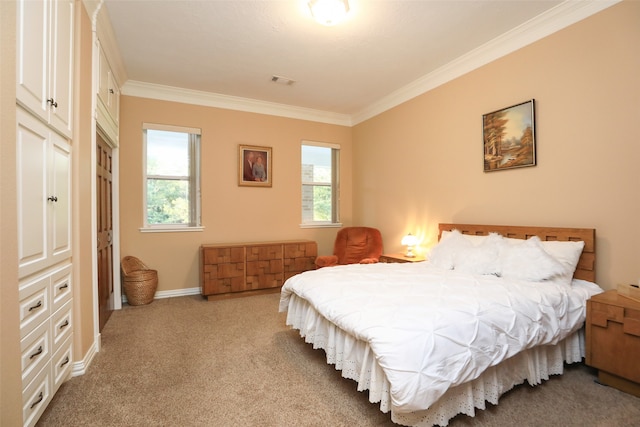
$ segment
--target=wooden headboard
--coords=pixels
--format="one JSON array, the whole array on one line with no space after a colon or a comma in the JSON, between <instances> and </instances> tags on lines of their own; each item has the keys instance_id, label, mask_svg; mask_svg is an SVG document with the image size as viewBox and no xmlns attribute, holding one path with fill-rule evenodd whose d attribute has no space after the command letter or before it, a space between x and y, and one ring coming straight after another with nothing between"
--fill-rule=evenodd
<instances>
[{"instance_id":1,"label":"wooden headboard","mask_svg":"<svg viewBox=\"0 0 640 427\"><path fill-rule=\"evenodd\" d=\"M527 239L533 236L537 236L544 241L584 241L585 245L574 274L574 278L595 282L595 229L585 228L536 227L522 226L483 225L461 224L448 224L440 223L439 228L438 241L443 231L451 231L455 229L459 231L463 234L476 235L487 235L491 232L495 232L510 238Z\"/></svg>"}]
</instances>

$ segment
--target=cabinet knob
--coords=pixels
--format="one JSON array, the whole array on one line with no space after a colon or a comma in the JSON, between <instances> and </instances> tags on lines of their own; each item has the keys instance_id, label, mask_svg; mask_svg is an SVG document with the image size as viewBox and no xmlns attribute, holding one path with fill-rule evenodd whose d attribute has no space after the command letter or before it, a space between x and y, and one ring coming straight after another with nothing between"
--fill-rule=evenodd
<instances>
[{"instance_id":1,"label":"cabinet knob","mask_svg":"<svg viewBox=\"0 0 640 427\"><path fill-rule=\"evenodd\" d=\"M113 89L109 89L109 93L112 94L114 94L114 90Z\"/></svg>"},{"instance_id":2,"label":"cabinet knob","mask_svg":"<svg viewBox=\"0 0 640 427\"><path fill-rule=\"evenodd\" d=\"M48 100L47 98L47 103L48 103L52 106L56 108L58 107L57 102L55 102L53 98L49 98Z\"/></svg>"}]
</instances>

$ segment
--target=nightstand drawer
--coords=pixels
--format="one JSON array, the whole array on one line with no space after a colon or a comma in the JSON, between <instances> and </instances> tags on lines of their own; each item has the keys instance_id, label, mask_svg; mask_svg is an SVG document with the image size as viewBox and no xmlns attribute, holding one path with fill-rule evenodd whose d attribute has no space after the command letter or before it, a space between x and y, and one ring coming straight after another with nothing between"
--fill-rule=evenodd
<instances>
[{"instance_id":1,"label":"nightstand drawer","mask_svg":"<svg viewBox=\"0 0 640 427\"><path fill-rule=\"evenodd\" d=\"M609 320L614 321L618 323L622 323L624 316L624 308L607 304L592 302L592 324L603 327L607 327L607 323Z\"/></svg>"},{"instance_id":2,"label":"nightstand drawer","mask_svg":"<svg viewBox=\"0 0 640 427\"><path fill-rule=\"evenodd\" d=\"M615 306L594 302L592 302L591 309L591 325L607 328L609 321L619 323L623 325L622 329L623 333L640 337L640 310Z\"/></svg>"}]
</instances>

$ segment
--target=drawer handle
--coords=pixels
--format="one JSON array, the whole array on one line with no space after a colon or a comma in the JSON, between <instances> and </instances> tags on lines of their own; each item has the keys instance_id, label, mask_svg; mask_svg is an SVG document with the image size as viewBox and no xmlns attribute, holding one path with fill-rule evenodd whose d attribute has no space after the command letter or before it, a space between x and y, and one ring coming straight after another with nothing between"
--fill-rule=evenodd
<instances>
[{"instance_id":1,"label":"drawer handle","mask_svg":"<svg viewBox=\"0 0 640 427\"><path fill-rule=\"evenodd\" d=\"M67 355L64 361L64 362L61 363L60 367L62 367L67 364L68 364L70 360L68 356Z\"/></svg>"},{"instance_id":2,"label":"drawer handle","mask_svg":"<svg viewBox=\"0 0 640 427\"><path fill-rule=\"evenodd\" d=\"M41 391L37 400L31 404L30 409L32 409L41 402L42 402L43 398L43 394Z\"/></svg>"},{"instance_id":3,"label":"drawer handle","mask_svg":"<svg viewBox=\"0 0 640 427\"><path fill-rule=\"evenodd\" d=\"M28 310L30 313L33 310L40 308L42 305L42 301L38 301L36 305L30 307Z\"/></svg>"},{"instance_id":4,"label":"drawer handle","mask_svg":"<svg viewBox=\"0 0 640 427\"><path fill-rule=\"evenodd\" d=\"M66 282L57 289L62 290L69 287L68 284L68 282L67 284Z\"/></svg>"},{"instance_id":5,"label":"drawer handle","mask_svg":"<svg viewBox=\"0 0 640 427\"><path fill-rule=\"evenodd\" d=\"M39 346L38 350L34 353L30 355L29 359L33 359L35 357L39 355L43 352L43 347L41 346Z\"/></svg>"},{"instance_id":6,"label":"drawer handle","mask_svg":"<svg viewBox=\"0 0 640 427\"><path fill-rule=\"evenodd\" d=\"M59 329L62 329L68 326L69 325L69 321L67 320L66 319L64 323L60 325Z\"/></svg>"}]
</instances>

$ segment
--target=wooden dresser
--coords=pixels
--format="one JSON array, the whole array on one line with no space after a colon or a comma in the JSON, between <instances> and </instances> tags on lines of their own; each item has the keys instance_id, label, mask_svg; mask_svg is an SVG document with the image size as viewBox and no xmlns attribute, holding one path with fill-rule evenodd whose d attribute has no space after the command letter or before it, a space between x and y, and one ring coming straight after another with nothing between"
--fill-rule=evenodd
<instances>
[{"instance_id":1,"label":"wooden dresser","mask_svg":"<svg viewBox=\"0 0 640 427\"><path fill-rule=\"evenodd\" d=\"M210 300L278 291L287 279L298 273L315 269L314 261L317 256L317 245L315 241L305 240L283 241L248 243L220 244L207 244L201 246L200 265L201 293Z\"/></svg>"},{"instance_id":2,"label":"wooden dresser","mask_svg":"<svg viewBox=\"0 0 640 427\"><path fill-rule=\"evenodd\" d=\"M592 297L587 303L586 334L586 364L599 369L599 381L603 383L640 397L640 364L638 358L640 354L640 302L634 300L618 294L616 290L610 290Z\"/></svg>"}]
</instances>

